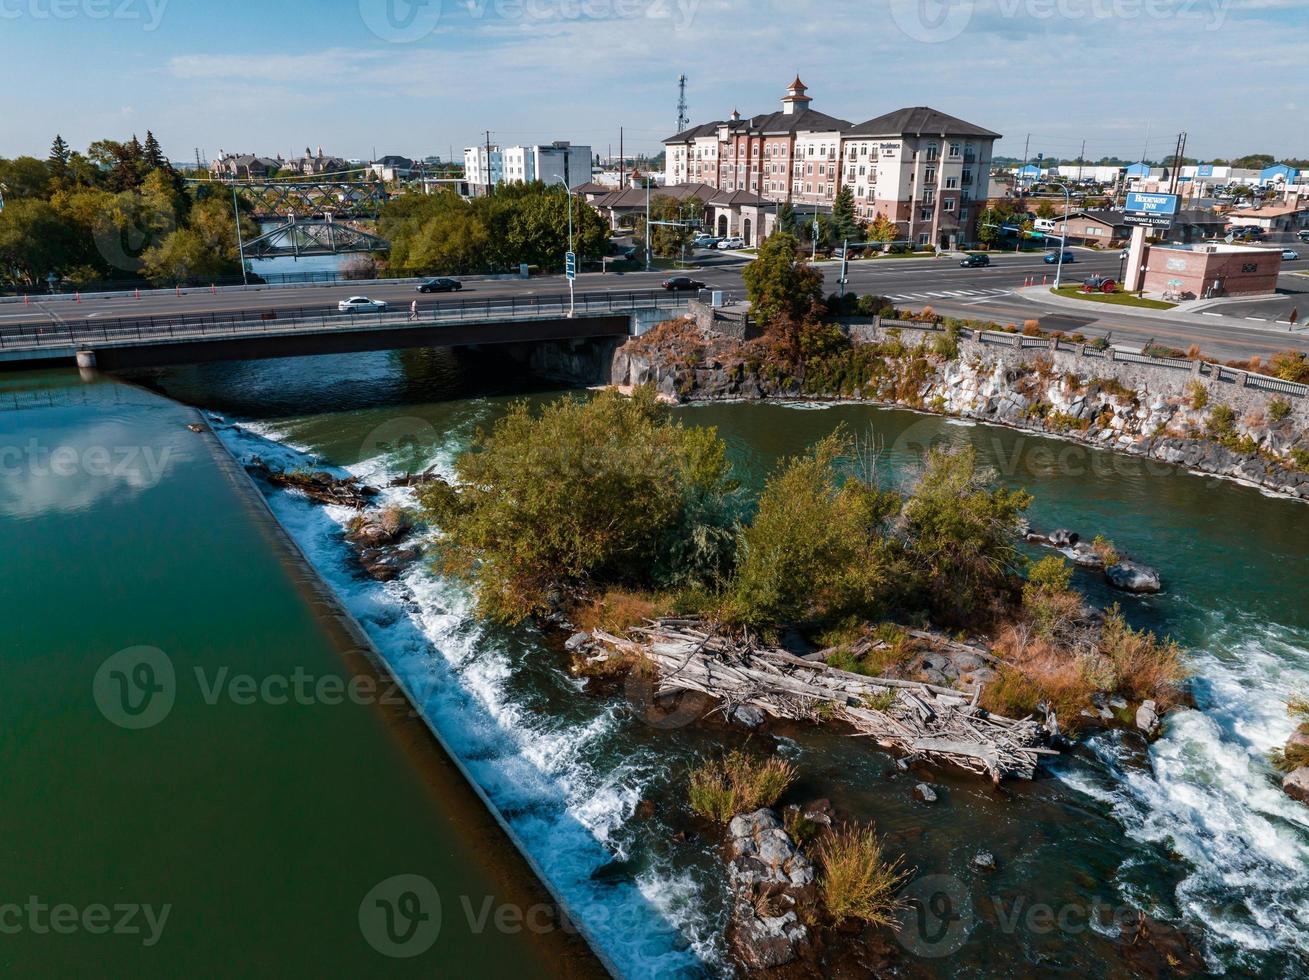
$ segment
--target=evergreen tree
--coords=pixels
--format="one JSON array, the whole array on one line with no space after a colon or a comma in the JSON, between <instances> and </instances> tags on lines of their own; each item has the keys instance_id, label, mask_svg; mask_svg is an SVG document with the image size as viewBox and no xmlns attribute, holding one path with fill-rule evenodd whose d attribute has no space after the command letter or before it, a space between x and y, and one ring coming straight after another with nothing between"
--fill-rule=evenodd
<instances>
[{"instance_id":1,"label":"evergreen tree","mask_svg":"<svg viewBox=\"0 0 1309 980\"><path fill-rule=\"evenodd\" d=\"M71 156L71 152L66 142L57 134L52 143L48 159L48 167L51 177L58 182L65 182L69 175L69 163Z\"/></svg>"},{"instance_id":2,"label":"evergreen tree","mask_svg":"<svg viewBox=\"0 0 1309 980\"><path fill-rule=\"evenodd\" d=\"M832 233L836 239L858 241L863 237L863 227L856 214L853 190L846 184L837 194L833 205L832 222Z\"/></svg>"},{"instance_id":3,"label":"evergreen tree","mask_svg":"<svg viewBox=\"0 0 1309 980\"><path fill-rule=\"evenodd\" d=\"M160 146L152 131L148 130L143 149L143 156L146 170L171 170L171 165L164 155Z\"/></svg>"},{"instance_id":4,"label":"evergreen tree","mask_svg":"<svg viewBox=\"0 0 1309 980\"><path fill-rule=\"evenodd\" d=\"M782 205L778 212L777 225L777 231L795 236L799 236L800 228L800 222L793 206L788 202Z\"/></svg>"}]
</instances>

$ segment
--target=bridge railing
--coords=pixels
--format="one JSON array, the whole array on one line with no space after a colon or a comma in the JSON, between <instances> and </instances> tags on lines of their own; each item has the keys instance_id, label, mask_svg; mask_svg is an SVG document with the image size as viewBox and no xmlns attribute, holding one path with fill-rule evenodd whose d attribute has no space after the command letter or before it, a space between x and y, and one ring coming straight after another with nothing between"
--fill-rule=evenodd
<instances>
[{"instance_id":1,"label":"bridge railing","mask_svg":"<svg viewBox=\"0 0 1309 980\"><path fill-rule=\"evenodd\" d=\"M342 313L331 307L236 311L0 326L0 350L24 350L110 343L127 343L294 332L298 330L351 330L566 316L571 305L567 294L553 296L461 298L419 308L416 314L401 306L382 313ZM580 293L572 300L577 315L592 316L652 309L680 310L688 302L683 295L657 290Z\"/></svg>"}]
</instances>

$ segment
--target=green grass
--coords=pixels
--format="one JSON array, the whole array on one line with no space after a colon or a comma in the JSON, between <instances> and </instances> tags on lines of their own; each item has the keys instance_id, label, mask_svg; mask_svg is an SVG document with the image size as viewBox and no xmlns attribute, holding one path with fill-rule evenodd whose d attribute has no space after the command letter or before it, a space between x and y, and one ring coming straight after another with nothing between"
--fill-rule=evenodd
<instances>
[{"instance_id":1,"label":"green grass","mask_svg":"<svg viewBox=\"0 0 1309 980\"><path fill-rule=\"evenodd\" d=\"M1051 289L1052 293L1059 296L1097 303L1165 310L1175 308L1176 304L1155 300L1140 298L1133 294L1120 292L1111 294L1081 292L1081 285L1064 285L1057 289Z\"/></svg>"},{"instance_id":2,"label":"green grass","mask_svg":"<svg viewBox=\"0 0 1309 980\"><path fill-rule=\"evenodd\" d=\"M831 918L837 925L848 919L860 920L874 925L889 926L894 923L902 904L894 895L909 875L899 860L888 861L884 855L882 844L871 827L844 827L829 831L818 843L817 855L821 870L819 886L821 896Z\"/></svg>"},{"instance_id":3,"label":"green grass","mask_svg":"<svg viewBox=\"0 0 1309 980\"><path fill-rule=\"evenodd\" d=\"M732 750L720 759L706 760L691 772L688 795L691 808L702 817L720 823L727 823L737 815L772 806L797 776L796 768L781 758L774 756L763 758L752 756L741 750Z\"/></svg>"}]
</instances>

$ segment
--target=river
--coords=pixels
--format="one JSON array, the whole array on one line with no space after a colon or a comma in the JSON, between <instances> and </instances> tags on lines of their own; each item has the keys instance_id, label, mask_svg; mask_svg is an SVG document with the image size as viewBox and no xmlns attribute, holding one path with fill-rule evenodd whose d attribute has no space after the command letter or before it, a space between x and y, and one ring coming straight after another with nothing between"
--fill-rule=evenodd
<instances>
[{"instance_id":1,"label":"river","mask_svg":"<svg viewBox=\"0 0 1309 980\"><path fill-rule=\"evenodd\" d=\"M1197 708L1170 715L1165 736L1144 753L1124 736L1103 735L1053 764L1049 778L996 790L978 780L935 771L942 800L931 809L912 800L922 774L900 775L891 758L865 742L799 726L780 729L780 749L802 767L796 798L826 795L850 818L873 822L923 881L952 895L964 918L941 931L901 931L905 961L935 976L1027 975L1117 977L1141 969L1119 926L1143 912L1187 932L1215 974L1274 978L1309 973L1309 810L1283 796L1264 757L1294 729L1283 701L1309 684L1309 520L1303 506L1255 490L1011 431L862 406L734 404L677 408L688 423L718 426L742 478L755 490L778 458L799 452L841 423L882 447L881 473L888 482L908 481L925 444L970 441L1004 481L1033 491L1032 524L1106 534L1124 551L1161 568L1167 591L1156 597L1124 600L1088 577L1079 581L1097 602L1121 601L1132 622L1174 635L1190 648ZM400 674L420 693L421 706L505 815L551 881L625 976L713 976L725 971L723 866L714 840L680 837L687 766L731 736L694 726L647 724L622 697L585 694L536 630L487 627L473 620L465 590L419 566L387 586L363 581L349 567L340 533L348 514L273 492L272 510ZM554 398L449 351L412 351L169 369L143 373L135 380L212 414L229 449L295 465L329 465L376 482L431 466L448 473L456 454L515 397ZM185 568L176 553L196 549L165 518L157 544L143 552L144 524L121 538L102 532L46 544L46 551L77 547L79 611L102 578L97 560ZM250 621L225 607L232 599L189 581L168 598L195 610L216 642L240 648ZM384 815L357 810L353 829L402 851L425 839L423 808L391 804ZM316 757L298 736L298 753L282 767L312 767L326 784L345 780L337 752ZM196 522L212 505L205 495L189 500L184 528L221 526L239 537L240 521ZM348 758L364 760L380 748L354 732L334 732L330 744L355 743ZM109 643L154 642L137 609L117 613L139 629ZM986 877L969 868L979 847L994 852L1000 870ZM31 638L45 636L36 605L16 606ZM119 531L126 517L112 510L96 523ZM643 800L657 801L653 816L637 818ZM312 625L279 620L287 635ZM270 845L264 861L286 864ZM324 888L320 901L345 900Z\"/></svg>"}]
</instances>

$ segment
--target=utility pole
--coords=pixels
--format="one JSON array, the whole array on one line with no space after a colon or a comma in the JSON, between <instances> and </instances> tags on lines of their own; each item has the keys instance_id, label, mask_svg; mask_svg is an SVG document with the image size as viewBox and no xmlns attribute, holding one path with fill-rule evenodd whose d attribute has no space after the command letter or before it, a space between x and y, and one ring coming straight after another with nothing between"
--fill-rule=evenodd
<instances>
[{"instance_id":1,"label":"utility pole","mask_svg":"<svg viewBox=\"0 0 1309 980\"><path fill-rule=\"evenodd\" d=\"M625 189L627 185L627 179L624 150L624 131L622 126L620 126L620 190Z\"/></svg>"},{"instance_id":2,"label":"utility pole","mask_svg":"<svg viewBox=\"0 0 1309 980\"><path fill-rule=\"evenodd\" d=\"M244 258L243 239L243 235L240 222L240 216L236 188L233 184L232 191L234 214L236 225L236 232L238 240L239 258L243 281L243 285L248 285L248 278Z\"/></svg>"},{"instance_id":3,"label":"utility pole","mask_svg":"<svg viewBox=\"0 0 1309 980\"><path fill-rule=\"evenodd\" d=\"M485 136L485 160L484 181L486 188L486 193L488 196L492 193L491 172L491 145L490 140L491 132L487 130Z\"/></svg>"},{"instance_id":4,"label":"utility pole","mask_svg":"<svg viewBox=\"0 0 1309 980\"><path fill-rule=\"evenodd\" d=\"M1086 141L1083 140L1078 160L1078 183L1080 184L1083 178L1083 170L1086 145Z\"/></svg>"},{"instance_id":5,"label":"utility pole","mask_svg":"<svg viewBox=\"0 0 1309 980\"><path fill-rule=\"evenodd\" d=\"M1029 159L1030 141L1030 133L1028 133L1025 140L1024 159L1023 167L1020 171L1019 178L1020 183L1025 180L1026 175L1025 174Z\"/></svg>"}]
</instances>

